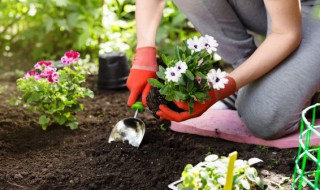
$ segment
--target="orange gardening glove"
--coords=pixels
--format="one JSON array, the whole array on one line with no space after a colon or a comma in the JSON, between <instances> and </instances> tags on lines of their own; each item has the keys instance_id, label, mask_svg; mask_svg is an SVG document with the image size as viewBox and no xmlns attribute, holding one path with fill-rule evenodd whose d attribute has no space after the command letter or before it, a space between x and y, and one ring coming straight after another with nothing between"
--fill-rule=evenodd
<instances>
[{"instance_id":1,"label":"orange gardening glove","mask_svg":"<svg viewBox=\"0 0 320 190\"><path fill-rule=\"evenodd\" d=\"M237 89L236 84L233 78L227 76L228 82L225 86L225 87L218 90L213 89L209 92L210 100L205 100L204 104L197 102L194 103L194 111L191 115L188 110L188 104L184 102L174 102L177 106L186 111L180 112L176 112L172 110L164 105L160 105L159 108L160 110L156 112L156 116L157 115L162 119L173 121L178 121L178 122L186 120L192 118L200 116L202 114L210 107L219 100L223 99L229 96L234 93Z\"/></svg>"},{"instance_id":2,"label":"orange gardening glove","mask_svg":"<svg viewBox=\"0 0 320 190\"><path fill-rule=\"evenodd\" d=\"M136 49L136 53L130 71L130 73L127 80L127 87L130 91L130 93L127 104L130 106L135 103L140 95L142 94L142 102L144 106L147 106L146 99L146 98L148 94L151 89L151 85L146 81L150 78L156 78L156 72L158 69L158 67L156 59L156 48L154 47L141 47L143 48L138 48Z\"/></svg>"}]
</instances>

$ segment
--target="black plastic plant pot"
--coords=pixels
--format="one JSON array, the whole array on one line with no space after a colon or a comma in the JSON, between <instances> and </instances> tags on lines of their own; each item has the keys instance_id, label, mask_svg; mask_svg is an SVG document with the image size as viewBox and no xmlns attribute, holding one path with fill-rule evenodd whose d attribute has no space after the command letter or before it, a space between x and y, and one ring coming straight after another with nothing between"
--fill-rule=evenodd
<instances>
[{"instance_id":1,"label":"black plastic plant pot","mask_svg":"<svg viewBox=\"0 0 320 190\"><path fill-rule=\"evenodd\" d=\"M115 52L111 53L103 54L99 55L99 60L98 81L98 88L101 89L119 89L126 88L126 83L129 73L129 67L127 59L124 53L118 53Z\"/></svg>"}]
</instances>

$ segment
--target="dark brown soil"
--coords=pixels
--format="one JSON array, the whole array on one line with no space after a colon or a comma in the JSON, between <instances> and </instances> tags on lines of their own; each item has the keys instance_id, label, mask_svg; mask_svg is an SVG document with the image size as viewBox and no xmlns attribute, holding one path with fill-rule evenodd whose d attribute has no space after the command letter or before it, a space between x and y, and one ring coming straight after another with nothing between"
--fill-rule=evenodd
<instances>
[{"instance_id":1,"label":"dark brown soil","mask_svg":"<svg viewBox=\"0 0 320 190\"><path fill-rule=\"evenodd\" d=\"M146 123L147 129L143 142L139 149L133 147L125 143L118 142L109 144L107 140L112 127L116 122L123 118L132 116L133 112L125 105L129 93L125 90L113 91L100 91L96 89L96 77L89 77L88 86L95 91L95 98L83 100L86 109L78 114L79 129L73 131L64 126L50 126L47 131L43 131L37 123L37 118L35 114L27 114L22 107L16 107L8 104L9 99L17 95L15 81L0 81L0 87L3 89L0 98L0 189L110 189L114 190L167 189L167 185L179 178L184 167L188 163L195 164L204 159L206 154L213 153L226 156L233 151L238 151L240 159L248 159L255 156L265 161L255 166L268 185L267 189L279 189L270 185L271 181L279 184L282 177L292 177L294 166L294 159L296 155L297 149L288 149L284 150L252 145L235 143L223 140L173 132L163 126L161 122L155 119L150 111L137 115ZM283 186L289 189L290 184L288 183Z\"/></svg>"}]
</instances>

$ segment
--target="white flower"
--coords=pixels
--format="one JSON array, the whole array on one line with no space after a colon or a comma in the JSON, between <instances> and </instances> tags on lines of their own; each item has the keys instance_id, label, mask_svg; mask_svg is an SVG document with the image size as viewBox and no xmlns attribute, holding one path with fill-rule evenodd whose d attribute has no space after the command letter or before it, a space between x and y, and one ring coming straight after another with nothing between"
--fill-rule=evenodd
<instances>
[{"instance_id":1,"label":"white flower","mask_svg":"<svg viewBox=\"0 0 320 190\"><path fill-rule=\"evenodd\" d=\"M211 85L214 89L218 90L223 89L228 82L228 79L224 77L228 76L227 75L227 73L223 71L222 72L219 68L217 71L215 69L211 69L208 73L207 75L207 79L210 86Z\"/></svg>"},{"instance_id":2,"label":"white flower","mask_svg":"<svg viewBox=\"0 0 320 190\"><path fill-rule=\"evenodd\" d=\"M175 68L181 73L185 73L188 67L186 63L182 61L178 61L175 65Z\"/></svg>"},{"instance_id":3,"label":"white flower","mask_svg":"<svg viewBox=\"0 0 320 190\"><path fill-rule=\"evenodd\" d=\"M246 167L248 164L246 163L248 162L240 159L239 159L235 161L234 165L236 170L242 168Z\"/></svg>"},{"instance_id":4,"label":"white flower","mask_svg":"<svg viewBox=\"0 0 320 190\"><path fill-rule=\"evenodd\" d=\"M204 36L206 37L202 37L202 42L205 48L210 55L212 52L216 52L217 50L218 44L216 40L211 36L207 35Z\"/></svg>"},{"instance_id":5,"label":"white flower","mask_svg":"<svg viewBox=\"0 0 320 190\"><path fill-rule=\"evenodd\" d=\"M217 179L217 182L221 185L225 185L226 183L226 179L223 177L221 177Z\"/></svg>"},{"instance_id":6,"label":"white flower","mask_svg":"<svg viewBox=\"0 0 320 190\"><path fill-rule=\"evenodd\" d=\"M196 36L194 36L193 39L191 38L187 40L188 48L195 51L196 52L198 52L204 49L205 48L204 45L202 36L201 38L199 38Z\"/></svg>"},{"instance_id":7,"label":"white flower","mask_svg":"<svg viewBox=\"0 0 320 190\"><path fill-rule=\"evenodd\" d=\"M172 67L168 67L165 72L165 78L169 81L178 82L179 78L181 77L181 73L176 69L178 68Z\"/></svg>"},{"instance_id":8,"label":"white flower","mask_svg":"<svg viewBox=\"0 0 320 190\"><path fill-rule=\"evenodd\" d=\"M213 154L212 155L208 155L205 159L206 162L212 162L218 159L219 157L217 155Z\"/></svg>"}]
</instances>

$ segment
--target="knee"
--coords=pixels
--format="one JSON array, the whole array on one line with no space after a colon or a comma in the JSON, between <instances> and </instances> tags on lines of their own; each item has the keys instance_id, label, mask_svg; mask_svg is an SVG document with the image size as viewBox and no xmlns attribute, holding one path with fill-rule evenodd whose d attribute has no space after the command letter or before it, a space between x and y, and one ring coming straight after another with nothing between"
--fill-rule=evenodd
<instances>
[{"instance_id":1,"label":"knee","mask_svg":"<svg viewBox=\"0 0 320 190\"><path fill-rule=\"evenodd\" d=\"M275 112L271 114L255 112L253 112L248 115L246 114L241 117L246 126L254 136L267 140L271 140L280 138L295 131L299 126L299 118L295 119L290 118L286 116L279 114L275 114L278 112Z\"/></svg>"}]
</instances>

